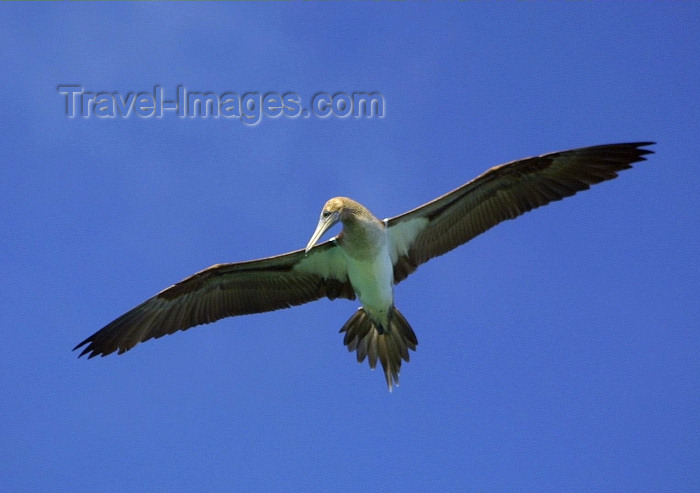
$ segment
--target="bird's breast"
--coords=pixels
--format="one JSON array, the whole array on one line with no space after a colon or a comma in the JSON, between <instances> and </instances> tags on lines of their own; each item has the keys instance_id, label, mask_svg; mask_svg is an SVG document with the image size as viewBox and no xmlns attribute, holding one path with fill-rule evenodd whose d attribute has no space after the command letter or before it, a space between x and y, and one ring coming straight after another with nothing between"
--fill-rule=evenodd
<instances>
[{"instance_id":1,"label":"bird's breast","mask_svg":"<svg viewBox=\"0 0 700 493\"><path fill-rule=\"evenodd\" d=\"M385 321L393 304L393 267L385 238L376 250L374 255L355 258L351 256L347 257L348 278L355 292L368 314L377 321Z\"/></svg>"}]
</instances>

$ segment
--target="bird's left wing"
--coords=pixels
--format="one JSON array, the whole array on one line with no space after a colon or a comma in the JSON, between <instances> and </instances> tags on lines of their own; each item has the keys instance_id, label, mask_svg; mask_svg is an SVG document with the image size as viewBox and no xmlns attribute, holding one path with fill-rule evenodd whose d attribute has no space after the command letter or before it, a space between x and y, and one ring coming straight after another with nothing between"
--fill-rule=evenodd
<instances>
[{"instance_id":1,"label":"bird's left wing","mask_svg":"<svg viewBox=\"0 0 700 493\"><path fill-rule=\"evenodd\" d=\"M199 325L210 323L225 317L270 311L302 304L326 297L330 299L341 298L354 299L355 295L347 277L345 258L332 240L314 247L306 256L303 249L278 256L238 263L218 264L201 271L166 289L129 311L77 345L74 350L86 345L80 356L87 354L89 358L99 355L105 356L115 351L122 353L130 349L138 343Z\"/></svg>"},{"instance_id":2,"label":"bird's left wing","mask_svg":"<svg viewBox=\"0 0 700 493\"><path fill-rule=\"evenodd\" d=\"M386 220L388 230L394 249L392 256L395 282L401 281L421 264L434 257L441 255L466 242L503 221L515 218L528 211L587 189L594 184L615 178L620 171L631 168L631 164L645 160L644 156L653 152L644 148L653 142L635 142L587 147L551 153L519 160L494 167L468 183L430 202L399 216Z\"/></svg>"}]
</instances>

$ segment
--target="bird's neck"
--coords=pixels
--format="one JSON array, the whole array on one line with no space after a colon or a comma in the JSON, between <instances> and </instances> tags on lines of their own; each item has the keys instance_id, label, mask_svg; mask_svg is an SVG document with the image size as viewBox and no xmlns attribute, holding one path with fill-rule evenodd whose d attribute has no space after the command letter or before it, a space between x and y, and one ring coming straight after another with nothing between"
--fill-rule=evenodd
<instances>
[{"instance_id":1,"label":"bird's neck","mask_svg":"<svg viewBox=\"0 0 700 493\"><path fill-rule=\"evenodd\" d=\"M343 230L338 239L341 247L347 255L358 260L372 259L376 257L385 245L386 239L386 232L384 223L375 218L372 214L365 210L365 213L356 214L343 220Z\"/></svg>"}]
</instances>

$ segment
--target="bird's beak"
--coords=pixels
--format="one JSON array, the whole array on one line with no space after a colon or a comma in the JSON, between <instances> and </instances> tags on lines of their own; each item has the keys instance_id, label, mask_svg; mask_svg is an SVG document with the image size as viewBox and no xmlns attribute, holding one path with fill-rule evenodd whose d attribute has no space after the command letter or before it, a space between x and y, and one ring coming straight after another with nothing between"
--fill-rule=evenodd
<instances>
[{"instance_id":1,"label":"bird's beak","mask_svg":"<svg viewBox=\"0 0 700 493\"><path fill-rule=\"evenodd\" d=\"M321 216L315 231L312 236L307 245L304 253L308 253L311 248L317 243L326 231L338 222L339 214L338 212L334 212L326 217Z\"/></svg>"}]
</instances>

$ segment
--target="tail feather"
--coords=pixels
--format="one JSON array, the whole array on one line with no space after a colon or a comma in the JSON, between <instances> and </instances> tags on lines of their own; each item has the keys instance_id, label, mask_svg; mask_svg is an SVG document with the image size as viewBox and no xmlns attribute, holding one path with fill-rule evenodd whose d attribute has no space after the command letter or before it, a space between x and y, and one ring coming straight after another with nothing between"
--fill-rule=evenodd
<instances>
[{"instance_id":1,"label":"tail feather","mask_svg":"<svg viewBox=\"0 0 700 493\"><path fill-rule=\"evenodd\" d=\"M356 351L357 361L361 363L367 357L370 367L374 369L379 359L385 374L386 380L390 392L394 383L399 385L399 373L402 359L407 362L409 361L409 349L414 352L418 343L414 332L404 317L397 309L392 307L392 311L387 329L379 327L361 306L339 331L345 332L344 343L350 352Z\"/></svg>"}]
</instances>

